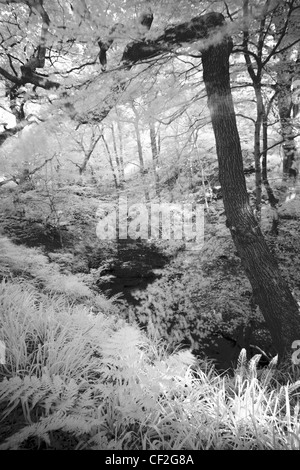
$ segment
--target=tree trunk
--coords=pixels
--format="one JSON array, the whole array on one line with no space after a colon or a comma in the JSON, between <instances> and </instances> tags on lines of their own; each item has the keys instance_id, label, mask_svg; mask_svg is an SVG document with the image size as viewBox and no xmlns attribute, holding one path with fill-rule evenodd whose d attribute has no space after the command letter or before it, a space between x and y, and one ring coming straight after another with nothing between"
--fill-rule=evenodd
<instances>
[{"instance_id":1,"label":"tree trunk","mask_svg":"<svg viewBox=\"0 0 300 470\"><path fill-rule=\"evenodd\" d=\"M297 302L293 297L287 284L281 276L277 262L269 250L256 219L249 204L243 168L242 154L230 86L229 65L229 57L232 47L232 41L226 36L221 44L211 46L203 52L202 56L204 80L208 97L208 101L216 143L219 166L219 175L227 220L227 224L247 275L251 283L256 300L264 317L271 334L274 348L281 358L292 353L291 347L293 341L300 338L300 316ZM216 13L216 17L220 15Z\"/></svg>"},{"instance_id":2,"label":"tree trunk","mask_svg":"<svg viewBox=\"0 0 300 470\"><path fill-rule=\"evenodd\" d=\"M146 174L143 155L142 145L140 132L139 127L139 117L137 112L133 104L132 105L132 109L135 115L134 124L135 131L137 140L137 146L139 161L139 168L144 192L145 196L146 203L150 203L150 194L149 194L147 182L145 180L145 174Z\"/></svg>"},{"instance_id":3,"label":"tree trunk","mask_svg":"<svg viewBox=\"0 0 300 470\"><path fill-rule=\"evenodd\" d=\"M282 82L279 72L277 75L278 96L277 103L280 120L281 128L281 132L283 143L283 174L284 178L291 176L293 176L291 170L295 161L297 150L295 139L295 133L293 125L293 119L291 116L292 107L291 96L292 91L291 90L292 80L290 80L290 83L286 82Z\"/></svg>"},{"instance_id":4,"label":"tree trunk","mask_svg":"<svg viewBox=\"0 0 300 470\"><path fill-rule=\"evenodd\" d=\"M277 54L280 60L277 69L277 82L276 86L277 96L277 104L280 121L283 144L283 176L285 180L288 176L293 176L292 170L297 151L295 136L295 131L293 126L292 109L292 84L296 69L296 63L292 56L292 49L288 49ZM273 19L275 27L275 39L279 41L286 28L286 24L287 18L290 13L288 6L283 2L279 2L274 12Z\"/></svg>"},{"instance_id":5,"label":"tree trunk","mask_svg":"<svg viewBox=\"0 0 300 470\"><path fill-rule=\"evenodd\" d=\"M124 174L124 170L123 159L118 153L116 137L115 131L113 123L112 123L111 127L113 146L116 164L117 165L120 182L119 183L121 189L125 188L124 187L124 179L125 181Z\"/></svg>"},{"instance_id":6,"label":"tree trunk","mask_svg":"<svg viewBox=\"0 0 300 470\"><path fill-rule=\"evenodd\" d=\"M264 107L263 112L263 123L262 121L263 129L263 137L262 160L262 181L266 190L268 197L269 202L272 208L275 209L279 201L274 195L273 191L270 185L268 178L267 160L268 152L268 125L267 114Z\"/></svg>"},{"instance_id":7,"label":"tree trunk","mask_svg":"<svg viewBox=\"0 0 300 470\"><path fill-rule=\"evenodd\" d=\"M255 123L254 140L254 150L255 170L256 192L256 216L260 221L261 211L262 189L262 180L261 157L261 130L263 118L263 100L261 92L261 84L254 85L256 98L257 114Z\"/></svg>"},{"instance_id":8,"label":"tree trunk","mask_svg":"<svg viewBox=\"0 0 300 470\"><path fill-rule=\"evenodd\" d=\"M119 179L117 175L117 173L114 166L112 156L106 140L104 136L102 134L101 137L103 141L105 147L109 162L112 173L115 186L117 192L118 194L119 188Z\"/></svg>"},{"instance_id":9,"label":"tree trunk","mask_svg":"<svg viewBox=\"0 0 300 470\"><path fill-rule=\"evenodd\" d=\"M82 163L79 167L79 174L81 175L86 172L87 165L94 151L96 146L100 139L102 135L102 131L98 130L98 136L97 134L97 130L94 128L92 128L92 133L90 142L88 148L85 147L82 141L79 141L78 143L84 154L84 159Z\"/></svg>"},{"instance_id":10,"label":"tree trunk","mask_svg":"<svg viewBox=\"0 0 300 470\"><path fill-rule=\"evenodd\" d=\"M88 151L90 152L86 152L85 155L84 159L82 163L79 167L79 173L81 176L84 172L85 173L87 166L88 163L92 154L92 151Z\"/></svg>"},{"instance_id":11,"label":"tree trunk","mask_svg":"<svg viewBox=\"0 0 300 470\"><path fill-rule=\"evenodd\" d=\"M158 149L156 141L156 137L155 126L152 120L150 120L149 123L150 140L151 146L152 156L153 176L154 174L155 191L157 196L159 196L160 195L159 178L157 171L158 155Z\"/></svg>"},{"instance_id":12,"label":"tree trunk","mask_svg":"<svg viewBox=\"0 0 300 470\"><path fill-rule=\"evenodd\" d=\"M272 209L273 214L272 225L270 232L271 234L276 236L278 235L279 219L277 205L279 201L274 195L273 191L271 187L268 179L267 166L268 144L268 123L267 118L268 114L263 107L263 139L262 162L262 180L267 193L269 202Z\"/></svg>"},{"instance_id":13,"label":"tree trunk","mask_svg":"<svg viewBox=\"0 0 300 470\"><path fill-rule=\"evenodd\" d=\"M124 165L124 161L123 154L124 156L123 147L123 140L121 124L118 112L118 110L116 107L117 121L118 134L119 142L119 148L120 164L120 168L121 172L120 176L121 180L121 184L124 188L125 184L125 176Z\"/></svg>"}]
</instances>

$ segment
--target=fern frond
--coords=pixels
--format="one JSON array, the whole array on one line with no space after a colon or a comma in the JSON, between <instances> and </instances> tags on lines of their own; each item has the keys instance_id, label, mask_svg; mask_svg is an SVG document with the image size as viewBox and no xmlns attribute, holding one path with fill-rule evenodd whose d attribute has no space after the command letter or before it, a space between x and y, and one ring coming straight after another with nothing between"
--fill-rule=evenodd
<instances>
[{"instance_id":1,"label":"fern frond","mask_svg":"<svg viewBox=\"0 0 300 470\"><path fill-rule=\"evenodd\" d=\"M246 349L243 348L240 353L237 362L237 366L235 370L235 377L237 382L239 386L241 385L243 380L247 375L247 356Z\"/></svg>"},{"instance_id":2,"label":"fern frond","mask_svg":"<svg viewBox=\"0 0 300 470\"><path fill-rule=\"evenodd\" d=\"M7 402L6 410L3 413L3 418L7 417L22 401L25 402L28 398L33 396L36 392L36 378L26 377L22 378L17 376L9 379L10 380L5 379L1 382L0 387L0 400L5 403Z\"/></svg>"},{"instance_id":3,"label":"fern frond","mask_svg":"<svg viewBox=\"0 0 300 470\"><path fill-rule=\"evenodd\" d=\"M77 436L91 432L92 428L99 424L98 419L90 417L86 419L80 415L64 416L60 411L47 417L43 417L36 423L31 424L25 427L20 431L16 433L5 441L4 443L0 445L0 450L19 449L24 442L28 439L34 437L45 442L49 445L51 445L51 440L49 436L49 433L60 430L74 434Z\"/></svg>"},{"instance_id":4,"label":"fern frond","mask_svg":"<svg viewBox=\"0 0 300 470\"><path fill-rule=\"evenodd\" d=\"M197 362L195 357L190 350L183 350L185 351L180 351L169 356L168 361L168 367L173 370L174 375L183 376L190 367L196 366Z\"/></svg>"},{"instance_id":5,"label":"fern frond","mask_svg":"<svg viewBox=\"0 0 300 470\"><path fill-rule=\"evenodd\" d=\"M278 355L277 355L275 356L274 356L271 360L268 365L268 369L272 369L276 367L278 363Z\"/></svg>"},{"instance_id":6,"label":"fern frond","mask_svg":"<svg viewBox=\"0 0 300 470\"><path fill-rule=\"evenodd\" d=\"M142 336L141 331L136 328L129 326L125 326L125 327L116 332L102 345L102 349L103 357L104 362L118 361L118 365L128 366L133 364L131 363L138 359L139 354L138 353L139 349L145 341Z\"/></svg>"},{"instance_id":7,"label":"fern frond","mask_svg":"<svg viewBox=\"0 0 300 470\"><path fill-rule=\"evenodd\" d=\"M263 386L263 387L267 387L270 383L273 377L274 377L275 371L278 361L278 355L274 356L266 368L264 368L260 376L260 381Z\"/></svg>"},{"instance_id":8,"label":"fern frond","mask_svg":"<svg viewBox=\"0 0 300 470\"><path fill-rule=\"evenodd\" d=\"M236 369L241 371L245 369L247 365L247 355L245 347L244 349L243 347L239 355L237 362L237 367Z\"/></svg>"},{"instance_id":9,"label":"fern frond","mask_svg":"<svg viewBox=\"0 0 300 470\"><path fill-rule=\"evenodd\" d=\"M257 378L257 366L262 355L260 354L256 354L249 360L248 365L248 369L250 377L251 378Z\"/></svg>"},{"instance_id":10,"label":"fern frond","mask_svg":"<svg viewBox=\"0 0 300 470\"><path fill-rule=\"evenodd\" d=\"M20 403L28 403L29 411L33 409L37 404L45 410L47 416L51 410L66 412L73 407L79 394L80 386L72 379L67 383L62 380L59 376L50 377L48 373L44 373L40 378L33 376L25 376L24 378L16 377L1 382L0 387L0 401L8 401L8 405L3 415L4 418L10 414Z\"/></svg>"}]
</instances>

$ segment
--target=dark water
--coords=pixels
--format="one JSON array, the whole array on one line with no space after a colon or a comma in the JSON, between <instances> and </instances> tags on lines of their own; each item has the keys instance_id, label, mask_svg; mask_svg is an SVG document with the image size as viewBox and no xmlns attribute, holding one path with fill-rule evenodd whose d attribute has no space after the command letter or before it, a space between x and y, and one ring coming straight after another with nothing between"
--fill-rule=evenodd
<instances>
[{"instance_id":1,"label":"dark water","mask_svg":"<svg viewBox=\"0 0 300 470\"><path fill-rule=\"evenodd\" d=\"M117 243L115 254L111 261L109 262L107 267L101 272L101 279L105 276L111 278L106 280L99 280L98 285L101 291L110 295L121 294L124 299L131 305L136 305L138 302L133 295L133 290L138 289L143 290L158 277L158 274L153 272L153 270L162 269L171 261L172 257L153 245L149 245L147 242L126 240L122 240Z\"/></svg>"}]
</instances>

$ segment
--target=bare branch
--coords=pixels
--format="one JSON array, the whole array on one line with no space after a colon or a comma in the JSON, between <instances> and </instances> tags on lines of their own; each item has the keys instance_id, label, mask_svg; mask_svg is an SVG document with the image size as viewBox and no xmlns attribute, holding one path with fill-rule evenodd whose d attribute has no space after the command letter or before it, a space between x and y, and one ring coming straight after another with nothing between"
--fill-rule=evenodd
<instances>
[{"instance_id":1,"label":"bare branch","mask_svg":"<svg viewBox=\"0 0 300 470\"><path fill-rule=\"evenodd\" d=\"M243 5L243 17L244 21L243 42L243 51L248 71L253 83L256 83L257 79L257 76L254 70L254 67L250 57L249 44L249 28L248 24L249 20L249 0L244 0ZM256 55L256 59L257 65L259 60L259 59Z\"/></svg>"},{"instance_id":2,"label":"bare branch","mask_svg":"<svg viewBox=\"0 0 300 470\"><path fill-rule=\"evenodd\" d=\"M293 11L292 7L291 7L288 12L284 23L283 28L282 28L276 44L273 48L272 50L263 62L262 65L262 67L266 67L265 66L276 53L278 53L278 51L279 47L283 40L286 34L288 28L289 22L291 16ZM299 40L295 41L298 42L298 41Z\"/></svg>"},{"instance_id":3,"label":"bare branch","mask_svg":"<svg viewBox=\"0 0 300 470\"><path fill-rule=\"evenodd\" d=\"M8 72L4 69L1 66L0 68L0 74L10 81L16 84L21 86L23 84L22 80Z\"/></svg>"},{"instance_id":4,"label":"bare branch","mask_svg":"<svg viewBox=\"0 0 300 470\"><path fill-rule=\"evenodd\" d=\"M286 140L282 140L278 142L277 142L269 147L267 148L267 152L268 151L279 145L283 144L285 141ZM294 138L296 138L300 136L300 134L296 134L295 136L294 134ZM264 152L260 152L260 155L264 154L262 153Z\"/></svg>"},{"instance_id":5,"label":"bare branch","mask_svg":"<svg viewBox=\"0 0 300 470\"><path fill-rule=\"evenodd\" d=\"M249 116L247 116L241 113L236 113L237 118L238 116L243 118L246 119L251 120L255 125L255 120Z\"/></svg>"}]
</instances>

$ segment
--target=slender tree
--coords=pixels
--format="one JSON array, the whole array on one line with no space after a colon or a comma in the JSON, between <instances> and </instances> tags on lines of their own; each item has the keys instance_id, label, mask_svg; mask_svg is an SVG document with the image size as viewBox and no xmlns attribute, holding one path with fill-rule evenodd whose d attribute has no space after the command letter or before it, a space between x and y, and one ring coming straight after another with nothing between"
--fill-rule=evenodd
<instances>
[{"instance_id":1,"label":"slender tree","mask_svg":"<svg viewBox=\"0 0 300 470\"><path fill-rule=\"evenodd\" d=\"M112 139L114 152L116 164L117 165L120 182L120 188L123 188L125 183L124 165L123 158L122 148L122 144L120 144L120 154L117 147L116 131L115 133L114 123L112 123L111 126Z\"/></svg>"},{"instance_id":2,"label":"slender tree","mask_svg":"<svg viewBox=\"0 0 300 470\"><path fill-rule=\"evenodd\" d=\"M292 86L294 78L298 76L299 72L299 66L297 60L299 57L299 49L300 41L298 27L299 29L298 19L294 13L300 6L299 1L291 0L279 1L277 0L273 15L275 28L276 48L278 58L276 88L277 104L283 142L283 174L285 178L293 175L293 168L296 160L297 148L295 137L296 133L293 120ZM290 48L290 44L294 44L294 48ZM295 57L295 49L298 49Z\"/></svg>"},{"instance_id":3,"label":"slender tree","mask_svg":"<svg viewBox=\"0 0 300 470\"><path fill-rule=\"evenodd\" d=\"M121 180L121 185L123 186L125 185L125 181L124 162L124 158L123 139L123 135L120 117L118 111L117 107L116 106L117 124L118 133L119 147L119 158L120 162Z\"/></svg>"},{"instance_id":4,"label":"slender tree","mask_svg":"<svg viewBox=\"0 0 300 470\"><path fill-rule=\"evenodd\" d=\"M112 154L110 150L107 142L103 134L101 136L106 151L110 166L113 177L115 187L117 192L119 191L120 184L119 183L119 178L118 167L115 168L115 166L113 160Z\"/></svg>"},{"instance_id":5,"label":"slender tree","mask_svg":"<svg viewBox=\"0 0 300 470\"><path fill-rule=\"evenodd\" d=\"M79 174L81 175L86 172L87 165L99 141L102 136L102 130L100 129L96 126L92 126L91 129L91 135L89 139L88 145L85 145L84 141L83 136L79 139L75 139L78 145L82 151L84 155L84 159L83 159L82 163L78 164L77 165L79 169Z\"/></svg>"},{"instance_id":6,"label":"slender tree","mask_svg":"<svg viewBox=\"0 0 300 470\"><path fill-rule=\"evenodd\" d=\"M149 131L151 147L152 159L152 165L154 180L155 190L156 196L158 196L159 198L160 193L160 189L159 176L157 171L158 159L159 155L157 142L156 139L156 134L155 125L152 119L150 119L149 122Z\"/></svg>"},{"instance_id":7,"label":"slender tree","mask_svg":"<svg viewBox=\"0 0 300 470\"><path fill-rule=\"evenodd\" d=\"M138 112L135 107L134 103L132 103L132 109L134 113L134 126L136 137L137 143L137 147L139 162L139 170L143 186L145 197L146 202L149 203L150 201L150 195L148 187L148 184L145 177L146 173L146 171L144 161L142 143L141 139L141 135L139 125L139 120L140 118Z\"/></svg>"}]
</instances>

